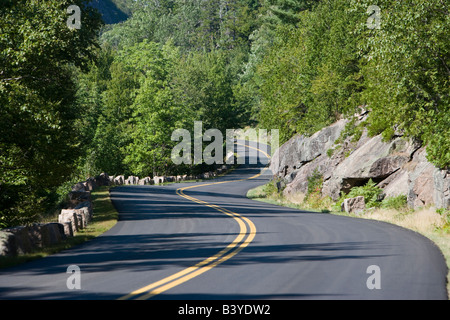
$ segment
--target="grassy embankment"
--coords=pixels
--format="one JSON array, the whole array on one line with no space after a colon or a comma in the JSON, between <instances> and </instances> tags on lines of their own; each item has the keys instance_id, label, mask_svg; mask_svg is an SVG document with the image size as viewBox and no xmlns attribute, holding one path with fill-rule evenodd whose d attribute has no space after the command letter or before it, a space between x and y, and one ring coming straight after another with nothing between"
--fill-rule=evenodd
<instances>
[{"instance_id":1,"label":"grassy embankment","mask_svg":"<svg viewBox=\"0 0 450 320\"><path fill-rule=\"evenodd\" d=\"M247 197L252 199L303 210L361 218L378 220L394 224L418 232L431 240L439 247L445 258L449 271L450 269L450 210L437 210L431 207L419 208L415 210L410 209L406 203L406 197L389 198L382 201L374 207L366 209L364 212L357 214L344 212L340 211L340 204L343 199L339 199L337 203L326 197L322 197L317 189L308 194L299 193L291 195L283 195L283 193L278 191L273 182L270 182L265 185L260 186L251 190L247 193ZM447 289L448 295L450 298L450 272L447 276Z\"/></svg>"},{"instance_id":2,"label":"grassy embankment","mask_svg":"<svg viewBox=\"0 0 450 320\"><path fill-rule=\"evenodd\" d=\"M110 187L99 187L91 192L93 207L93 219L86 228L79 231L72 237L67 238L60 243L49 247L39 249L31 253L23 254L16 256L0 257L0 268L8 267L47 256L80 244L96 237L110 229L116 224L118 218L118 214L111 201L109 195L109 191ZM46 219L46 222L57 222L58 218L57 215L51 219Z\"/></svg>"}]
</instances>

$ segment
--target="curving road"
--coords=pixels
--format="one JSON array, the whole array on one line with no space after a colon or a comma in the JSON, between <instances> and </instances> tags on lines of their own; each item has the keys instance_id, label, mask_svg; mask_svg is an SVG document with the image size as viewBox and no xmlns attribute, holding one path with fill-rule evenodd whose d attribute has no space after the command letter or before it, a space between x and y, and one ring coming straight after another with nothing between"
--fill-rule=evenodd
<instances>
[{"instance_id":1,"label":"curving road","mask_svg":"<svg viewBox=\"0 0 450 320\"><path fill-rule=\"evenodd\" d=\"M447 267L439 249L428 239L414 232L383 222L301 211L250 200L245 197L247 190L267 182L272 174L257 165L239 168L224 177L200 183L182 183L163 186L126 186L114 188L111 192L112 199L120 214L120 220L112 229L95 239L75 248L13 268L0 271L0 299L321 299L447 299L446 284ZM67 289L67 279L71 274L66 273L68 265L77 265L80 269L81 289Z\"/></svg>"}]
</instances>

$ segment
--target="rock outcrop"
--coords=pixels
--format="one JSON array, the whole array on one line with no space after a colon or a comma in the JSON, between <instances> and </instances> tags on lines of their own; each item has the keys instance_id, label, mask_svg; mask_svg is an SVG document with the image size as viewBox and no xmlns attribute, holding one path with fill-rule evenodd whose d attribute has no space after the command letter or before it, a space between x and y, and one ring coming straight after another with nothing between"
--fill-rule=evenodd
<instances>
[{"instance_id":1,"label":"rock outcrop","mask_svg":"<svg viewBox=\"0 0 450 320\"><path fill-rule=\"evenodd\" d=\"M342 211L345 211L351 213L360 213L364 211L365 209L365 200L363 196L359 196L354 198L345 199L342 204Z\"/></svg>"},{"instance_id":2,"label":"rock outcrop","mask_svg":"<svg viewBox=\"0 0 450 320\"><path fill-rule=\"evenodd\" d=\"M437 168L426 159L426 148L414 141L398 136L387 142L383 140L380 135L369 137L364 129L358 141L352 141L350 137L345 139L339 144L335 144L348 122L347 120L340 120L334 124L321 130L310 137L300 136L294 136L277 150L271 160L270 168L274 174L274 178L281 181L285 186L283 190L285 194L300 192L307 193L308 179L316 169L323 176L322 195L330 197L336 201L342 192L347 193L352 187L364 185L370 179L377 183L383 190L385 196L407 195L408 203L412 208L431 205L437 208L450 208L450 171ZM364 115L359 117L359 121L364 121Z\"/></svg>"},{"instance_id":3,"label":"rock outcrop","mask_svg":"<svg viewBox=\"0 0 450 320\"><path fill-rule=\"evenodd\" d=\"M346 120L340 120L334 124L321 130L310 137L306 137L302 135L296 135L278 149L273 156L270 164L270 168L275 175L280 176L285 176L289 173L292 173L304 166L310 162L317 159L324 154L331 148L345 126L347 122Z\"/></svg>"}]
</instances>

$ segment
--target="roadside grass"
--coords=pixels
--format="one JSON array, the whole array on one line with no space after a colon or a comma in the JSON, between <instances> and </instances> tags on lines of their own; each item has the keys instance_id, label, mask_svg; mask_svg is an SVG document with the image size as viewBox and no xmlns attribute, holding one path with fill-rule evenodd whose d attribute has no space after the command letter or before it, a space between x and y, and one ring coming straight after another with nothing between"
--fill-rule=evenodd
<instances>
[{"instance_id":1,"label":"roadside grass","mask_svg":"<svg viewBox=\"0 0 450 320\"><path fill-rule=\"evenodd\" d=\"M38 249L34 252L15 256L4 256L0 257L0 268L5 268L14 266L26 262L42 258L83 243L92 239L111 229L116 223L118 219L118 213L110 200L109 191L111 187L104 186L96 189L91 192L93 207L93 219L86 228L79 231L72 237L68 237L63 241L55 245ZM45 221L49 223L53 221Z\"/></svg>"},{"instance_id":2,"label":"roadside grass","mask_svg":"<svg viewBox=\"0 0 450 320\"><path fill-rule=\"evenodd\" d=\"M401 206L395 205L391 208L381 207L365 209L365 212L357 214L344 212L337 210L338 206L331 199L322 197L317 193L313 193L308 196L302 193L292 194L285 196L280 192L279 193L273 181L248 191L247 197L251 199L282 206L291 207L296 209L354 217L357 218L370 219L387 222L412 230L421 234L429 239L437 245L445 258L448 270L447 279L447 295L450 300L450 210L437 210L431 207L418 208L417 210L412 210L405 205Z\"/></svg>"}]
</instances>

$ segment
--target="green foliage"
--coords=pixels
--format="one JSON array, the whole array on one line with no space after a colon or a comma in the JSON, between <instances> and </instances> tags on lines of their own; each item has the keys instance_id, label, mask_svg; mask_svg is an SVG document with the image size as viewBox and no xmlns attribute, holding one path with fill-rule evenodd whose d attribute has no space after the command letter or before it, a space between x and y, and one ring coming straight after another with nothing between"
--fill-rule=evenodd
<instances>
[{"instance_id":1,"label":"green foliage","mask_svg":"<svg viewBox=\"0 0 450 320\"><path fill-rule=\"evenodd\" d=\"M370 135L381 134L387 140L399 134L417 139L427 146L429 160L441 169L450 165L450 136L449 65L450 50L447 33L449 26L448 4L443 1L396 1L386 0L376 3L381 9L381 29L371 29L367 27L369 1L322 1L318 2L271 0L268 4L262 26L253 34L255 38L246 75L253 78L244 83L259 94L252 101L253 109L261 126L280 129L282 143L296 133L309 135L344 115L351 115L358 105L365 105L371 111L366 125ZM359 127L355 138L362 133Z\"/></svg>"},{"instance_id":2,"label":"green foliage","mask_svg":"<svg viewBox=\"0 0 450 320\"><path fill-rule=\"evenodd\" d=\"M441 215L444 219L444 225L442 225L439 229L448 234L450 233L450 210L448 209L443 208L439 208L435 210L437 211L436 212Z\"/></svg>"},{"instance_id":3,"label":"green foliage","mask_svg":"<svg viewBox=\"0 0 450 320\"><path fill-rule=\"evenodd\" d=\"M177 57L176 49L170 43L163 47L155 43L145 41L128 49L127 56L128 62L135 68L135 72L144 74L141 80L142 84L136 93L136 97L132 106L133 112L128 125L128 134L131 138L131 142L126 147L124 162L129 165L131 172L141 176L144 175L167 174L171 150L174 144L170 139L172 131L179 126L181 111L174 101L173 93L169 85L170 78L173 73L172 69Z\"/></svg>"},{"instance_id":4,"label":"green foliage","mask_svg":"<svg viewBox=\"0 0 450 320\"><path fill-rule=\"evenodd\" d=\"M279 183L279 181L273 181L264 185L263 189L263 193L267 196L267 195L270 196L279 195L279 191L277 187L277 183Z\"/></svg>"},{"instance_id":5,"label":"green foliage","mask_svg":"<svg viewBox=\"0 0 450 320\"><path fill-rule=\"evenodd\" d=\"M351 141L354 142L358 141L361 138L365 124L363 123L356 125L356 118L352 117L348 123L347 122L344 128L341 132L339 137L338 138L335 142L337 144L343 143L347 138L351 137Z\"/></svg>"},{"instance_id":6,"label":"green foliage","mask_svg":"<svg viewBox=\"0 0 450 320\"><path fill-rule=\"evenodd\" d=\"M333 156L335 149L333 148L331 148L327 150L327 156L330 158Z\"/></svg>"},{"instance_id":7,"label":"green foliage","mask_svg":"<svg viewBox=\"0 0 450 320\"><path fill-rule=\"evenodd\" d=\"M239 109L240 106L235 104L233 89L234 76L229 64L229 56L224 52L215 50L207 53L192 53L181 59L177 67L178 72L174 77L173 83L175 94L178 104L183 106L184 112L192 126L193 119L202 119L204 128L216 128L224 132L228 128L235 128L239 123L244 110Z\"/></svg>"},{"instance_id":8,"label":"green foliage","mask_svg":"<svg viewBox=\"0 0 450 320\"><path fill-rule=\"evenodd\" d=\"M346 194L342 194L338 201L337 200L336 206L340 212L340 207L345 199L354 198L360 196L364 196L365 203L367 208L378 207L382 204L379 200L379 196L382 194L382 189L377 186L372 179L370 179L364 186L360 186L351 188L350 192Z\"/></svg>"},{"instance_id":9,"label":"green foliage","mask_svg":"<svg viewBox=\"0 0 450 320\"><path fill-rule=\"evenodd\" d=\"M317 0L269 0L267 1L270 6L270 10L274 15L277 18L276 22L280 21L284 23L293 24L299 23L301 19L300 12L306 10L310 10L313 8L314 4L318 2Z\"/></svg>"},{"instance_id":10,"label":"green foliage","mask_svg":"<svg viewBox=\"0 0 450 320\"><path fill-rule=\"evenodd\" d=\"M403 132L407 136L416 138L428 145L429 160L441 168L449 165L450 133L449 67L450 49L448 38L448 31L450 24L448 5L445 1L433 0L425 0L415 1L409 0L400 2L396 1L383 1L377 4L382 8L382 21L380 30L369 30L361 25L359 32L364 41L361 47L366 53L362 72L366 80L363 98L372 110L368 119L369 134L382 134L388 140L397 132ZM361 10L368 5L369 1L356 1L352 4L356 10Z\"/></svg>"},{"instance_id":11,"label":"green foliage","mask_svg":"<svg viewBox=\"0 0 450 320\"><path fill-rule=\"evenodd\" d=\"M443 208L440 208L436 209L436 212L441 215L443 216L450 215L450 210Z\"/></svg>"},{"instance_id":12,"label":"green foliage","mask_svg":"<svg viewBox=\"0 0 450 320\"><path fill-rule=\"evenodd\" d=\"M307 192L306 197L307 197L312 194L317 192L320 194L322 187L323 181L323 177L322 175L317 168L312 172L312 173L307 179L308 183L307 188Z\"/></svg>"},{"instance_id":13,"label":"green foliage","mask_svg":"<svg viewBox=\"0 0 450 320\"><path fill-rule=\"evenodd\" d=\"M361 17L361 13L349 11L345 1L322 1L310 10L305 10L298 13L298 22L294 25L290 23L280 23L274 26L275 34L269 51L263 56L256 68L261 99L258 106L259 114L258 120L263 127L280 129L280 136L283 143L295 133L310 135L334 121L342 114L351 113L362 89L362 78L360 74L360 53L356 45L358 40L352 33L355 24Z\"/></svg>"},{"instance_id":14,"label":"green foliage","mask_svg":"<svg viewBox=\"0 0 450 320\"><path fill-rule=\"evenodd\" d=\"M133 9L133 16L124 23L108 27L101 37L104 47L105 59L97 65L94 74L104 70L110 77L104 82L102 77L92 75L91 80L96 84L88 84L80 90L79 96L84 99L93 95L89 85L100 90L93 97L99 107L96 111L92 110L91 117L96 117L95 129L89 133L90 140L85 163L81 165L81 171L91 174L103 171L113 174L126 174L145 175L168 174L180 171L180 167L175 168L169 158L174 142L170 139L172 131L177 128L189 129L192 134L194 121L202 120L204 130L210 128L225 129L238 127L247 123L250 117L246 93L242 91L237 79L248 54L248 37L255 25L255 15L259 6L258 2L253 0L223 1L212 0L205 3L198 1L179 2L175 1L149 2L137 1ZM192 166L184 169L184 173L196 169ZM116 48L115 53L108 48ZM110 51L112 59L107 58Z\"/></svg>"},{"instance_id":15,"label":"green foliage","mask_svg":"<svg viewBox=\"0 0 450 320\"><path fill-rule=\"evenodd\" d=\"M387 209L391 209L400 210L406 208L407 204L407 196L405 195L397 195L399 196L385 198L381 203L381 207Z\"/></svg>"},{"instance_id":16,"label":"green foliage","mask_svg":"<svg viewBox=\"0 0 450 320\"><path fill-rule=\"evenodd\" d=\"M248 45L248 37L256 27L256 20L259 4L257 0L233 0L229 1L217 0L191 0L189 1L137 1L133 9L133 16L123 23L109 27L102 37L103 41L120 48L138 43L146 39L163 44L170 39L183 51L211 50L217 48L230 49L242 45Z\"/></svg>"},{"instance_id":17,"label":"green foliage","mask_svg":"<svg viewBox=\"0 0 450 320\"><path fill-rule=\"evenodd\" d=\"M134 15L123 23L108 27L101 37L103 44L118 49L110 68L111 78L103 95L103 109L86 167L96 171L119 172L140 175L153 175L173 172L181 169L172 167L169 157L174 143L170 139L172 131L177 128L189 129L192 134L194 121L202 120L204 129L213 128L223 130L237 127L247 123L250 116L246 94L238 82L238 76L246 59L249 48L248 37L255 28L259 2L252 0L234 0L230 1L214 0L206 1L196 0L192 1L165 1L155 2L137 1L132 10ZM196 170L191 167L185 170Z\"/></svg>"},{"instance_id":18,"label":"green foliage","mask_svg":"<svg viewBox=\"0 0 450 320\"><path fill-rule=\"evenodd\" d=\"M319 170L316 168L307 179L308 183L307 188L307 192L303 200L303 204L304 208L308 209L319 210L319 209L323 212L329 212L329 208L331 205L331 198L327 197L323 197L321 192L323 183L323 177Z\"/></svg>"},{"instance_id":19,"label":"green foliage","mask_svg":"<svg viewBox=\"0 0 450 320\"><path fill-rule=\"evenodd\" d=\"M3 226L20 223L24 224L33 222L39 214L50 207L52 195L58 186L70 176L75 167L75 162L79 155L80 132L75 124L78 117L83 116L83 111L76 102L76 87L72 77L77 69L86 70L91 60L95 58L97 51L97 33L100 27L100 20L98 15L81 1L3 1L0 10L0 100L0 219ZM71 30L66 23L68 16L65 9L74 3L83 10L82 24L84 28Z\"/></svg>"}]
</instances>

